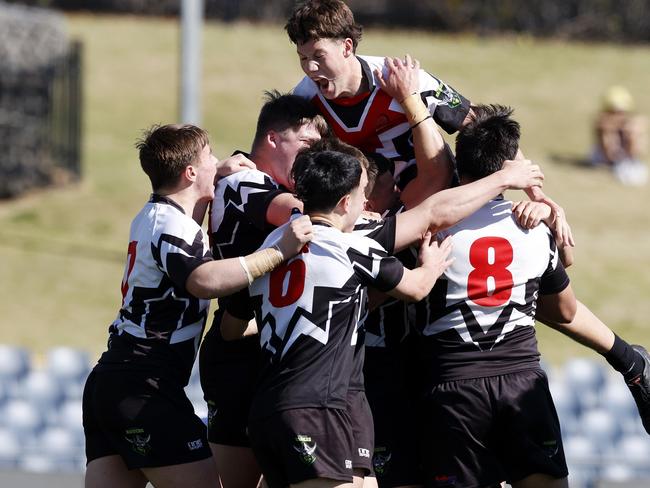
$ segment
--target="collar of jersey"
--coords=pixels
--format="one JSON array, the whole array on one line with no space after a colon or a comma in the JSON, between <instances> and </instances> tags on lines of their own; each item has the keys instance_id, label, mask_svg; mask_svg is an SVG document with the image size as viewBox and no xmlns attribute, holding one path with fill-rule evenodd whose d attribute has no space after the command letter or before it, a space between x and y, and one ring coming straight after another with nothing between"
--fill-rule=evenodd
<instances>
[{"instance_id":1,"label":"collar of jersey","mask_svg":"<svg viewBox=\"0 0 650 488\"><path fill-rule=\"evenodd\" d=\"M177 203L171 199L165 196L160 195L155 193L152 193L150 199L150 203L159 203L166 204L170 205L174 207L184 214L185 213L183 208Z\"/></svg>"}]
</instances>

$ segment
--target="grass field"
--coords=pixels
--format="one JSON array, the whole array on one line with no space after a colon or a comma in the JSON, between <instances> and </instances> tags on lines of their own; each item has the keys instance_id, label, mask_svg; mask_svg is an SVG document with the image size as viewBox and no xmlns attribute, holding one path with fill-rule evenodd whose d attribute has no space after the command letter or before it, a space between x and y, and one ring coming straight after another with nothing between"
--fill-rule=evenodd
<instances>
[{"instance_id":1,"label":"grass field","mask_svg":"<svg viewBox=\"0 0 650 488\"><path fill-rule=\"evenodd\" d=\"M81 184L42 192L0 205L0 309L3 315L0 342L24 345L39 353L54 345L63 344L86 348L96 355L105 347L107 329L120 304L119 290L130 220L149 196L148 180L140 170L133 144L142 129L154 123L177 121L179 31L175 20L122 17L73 16L68 18L70 33L84 42L84 176ZM516 108L515 117L523 124L523 152L543 166L547 177L546 191L565 207L577 240L576 263L570 270L577 295L617 332L632 341L650 344L650 273L650 190L620 186L605 172L588 170L571 163L586 154L591 141L590 122L597 109L599 96L609 84L623 83L636 95L639 111L650 114L650 47L574 44L525 38L442 37L416 32L367 30L359 52L366 54L401 55L408 52L422 61L422 65L476 102L509 104ZM204 29L203 124L210 132L215 153L223 157L235 149L248 150L264 89L289 90L301 76L294 50L280 26L211 23ZM589 354L582 348L540 325L540 348L550 362L559 362L572 355Z\"/></svg>"}]
</instances>

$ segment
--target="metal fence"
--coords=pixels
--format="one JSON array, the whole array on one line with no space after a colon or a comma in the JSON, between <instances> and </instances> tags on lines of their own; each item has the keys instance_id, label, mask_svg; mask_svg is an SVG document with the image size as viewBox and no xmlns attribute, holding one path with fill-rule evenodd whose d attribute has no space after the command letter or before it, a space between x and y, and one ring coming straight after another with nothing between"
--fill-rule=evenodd
<instances>
[{"instance_id":1,"label":"metal fence","mask_svg":"<svg viewBox=\"0 0 650 488\"><path fill-rule=\"evenodd\" d=\"M0 71L0 198L13 197L34 188L63 183L79 179L81 175L81 128L82 96L81 43L73 42L67 52L46 65L30 70L4 69Z\"/></svg>"}]
</instances>

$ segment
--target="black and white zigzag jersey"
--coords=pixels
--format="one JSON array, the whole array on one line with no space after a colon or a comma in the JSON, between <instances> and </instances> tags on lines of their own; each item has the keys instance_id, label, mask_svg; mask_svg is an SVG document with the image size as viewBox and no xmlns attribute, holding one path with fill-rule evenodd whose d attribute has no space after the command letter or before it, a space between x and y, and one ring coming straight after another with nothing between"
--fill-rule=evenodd
<instances>
[{"instance_id":1,"label":"black and white zigzag jersey","mask_svg":"<svg viewBox=\"0 0 650 488\"><path fill-rule=\"evenodd\" d=\"M130 368L153 369L167 372L184 383L188 380L206 320L209 300L198 299L188 293L185 287L187 278L195 268L212 259L205 234L199 225L190 217L185 214L182 208L170 199L154 194L132 222L130 232L127 259L121 288L123 300L121 309L110 327L108 349L100 358L98 370L120 369L126 365Z\"/></svg>"},{"instance_id":2,"label":"black and white zigzag jersey","mask_svg":"<svg viewBox=\"0 0 650 488\"><path fill-rule=\"evenodd\" d=\"M267 174L255 169L240 171L218 180L215 190L215 196L212 204L210 216L210 241L213 254L216 259L230 258L249 254L257 250L268 234L275 227L267 222L266 217L269 204L278 195L283 191L275 181Z\"/></svg>"},{"instance_id":3,"label":"black and white zigzag jersey","mask_svg":"<svg viewBox=\"0 0 650 488\"><path fill-rule=\"evenodd\" d=\"M557 294L569 285L569 279L560 261L554 239L548 227L543 224L531 230L520 229L512 214L511 202L499 198L489 202L476 212L441 234L452 236L453 244L451 255L455 260L438 281L427 299L417 304L416 323L424 337L420 340L432 381L443 381L497 375L538 367L539 354L534 329L537 294Z\"/></svg>"},{"instance_id":4,"label":"black and white zigzag jersey","mask_svg":"<svg viewBox=\"0 0 650 488\"><path fill-rule=\"evenodd\" d=\"M399 175L408 165L414 165L415 157L410 128L400 104L379 88L379 84L374 74L374 69L380 69L385 75L384 57L357 56L361 64L364 76L371 90L355 97L329 100L322 96L317 84L307 76L294 88L294 94L310 99L327 121L337 136L345 142L369 153L375 152L379 153L395 162L395 177ZM421 97L428 107L438 125L449 133L453 133L461 127L470 107L470 102L448 85L422 70L420 74L420 87Z\"/></svg>"},{"instance_id":5,"label":"black and white zigzag jersey","mask_svg":"<svg viewBox=\"0 0 650 488\"><path fill-rule=\"evenodd\" d=\"M316 224L314 230L314 238L301 253L272 272L256 280L249 289L250 298L241 292L228 303L228 310L233 316L250 319L253 311L257 321L263 358L259 384L250 417L260 418L279 410L304 407L346 408L346 399L351 375L358 322L366 306L366 286L373 286L383 291L392 290L402 278L403 268L399 261L392 257L374 240L352 233L343 233L332 227ZM285 226L283 226L270 234L264 245L270 245L278 241Z\"/></svg>"}]
</instances>

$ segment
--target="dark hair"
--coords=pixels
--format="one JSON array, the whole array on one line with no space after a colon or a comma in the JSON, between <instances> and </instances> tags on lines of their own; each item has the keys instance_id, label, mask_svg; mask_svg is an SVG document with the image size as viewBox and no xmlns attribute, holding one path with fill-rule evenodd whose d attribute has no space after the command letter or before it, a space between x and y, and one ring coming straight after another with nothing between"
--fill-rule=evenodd
<instances>
[{"instance_id":1,"label":"dark hair","mask_svg":"<svg viewBox=\"0 0 650 488\"><path fill-rule=\"evenodd\" d=\"M325 136L329 131L326 121L319 113L316 108L308 99L292 94L282 94L276 90L265 91L265 102L260 111L258 118L256 131L253 146L254 147L261 141L270 130L281 132L290 128L295 130L299 129L302 125L309 123L313 123L321 134L321 136Z\"/></svg>"},{"instance_id":2,"label":"dark hair","mask_svg":"<svg viewBox=\"0 0 650 488\"><path fill-rule=\"evenodd\" d=\"M139 151L140 166L149 177L154 192L175 185L183 171L198 158L204 147L209 144L208 133L201 128L191 125L184 125L171 124L167 125L155 125L144 132L142 138L137 141L135 146Z\"/></svg>"},{"instance_id":3,"label":"dark hair","mask_svg":"<svg viewBox=\"0 0 650 488\"><path fill-rule=\"evenodd\" d=\"M358 159L350 155L334 151L306 151L298 154L292 170L292 176L294 180L296 197L303 202L305 213L318 212L328 212L334 209L341 198L350 193L360 184L362 166Z\"/></svg>"},{"instance_id":4,"label":"dark hair","mask_svg":"<svg viewBox=\"0 0 650 488\"><path fill-rule=\"evenodd\" d=\"M302 44L311 40L326 39L343 39L350 38L353 42L353 49L355 53L362 36L363 27L355 22L353 14L347 5L341 0L309 0L296 5L285 27L291 41L295 44Z\"/></svg>"},{"instance_id":5,"label":"dark hair","mask_svg":"<svg viewBox=\"0 0 650 488\"><path fill-rule=\"evenodd\" d=\"M514 159L518 150L520 135L520 128L519 123L509 117L513 111L510 107L498 105L480 105L472 107L474 114L471 121L459 131L456 140L456 163L459 175L477 179L487 176L501 169L504 161Z\"/></svg>"},{"instance_id":6,"label":"dark hair","mask_svg":"<svg viewBox=\"0 0 650 488\"><path fill-rule=\"evenodd\" d=\"M344 142L334 135L322 138L303 151L321 152L324 151L333 151L349 155L357 159L366 171L368 182L365 192L367 197L369 195L375 182L378 171L377 165L370 159L359 149Z\"/></svg>"}]
</instances>

